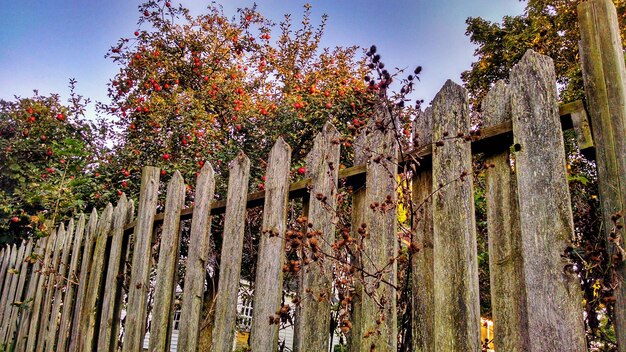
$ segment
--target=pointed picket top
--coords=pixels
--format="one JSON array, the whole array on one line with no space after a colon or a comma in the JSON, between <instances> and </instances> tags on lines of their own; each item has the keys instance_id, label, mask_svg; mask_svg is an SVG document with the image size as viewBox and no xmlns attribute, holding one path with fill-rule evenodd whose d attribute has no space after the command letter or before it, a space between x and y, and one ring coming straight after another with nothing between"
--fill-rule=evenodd
<instances>
[{"instance_id":1,"label":"pointed picket top","mask_svg":"<svg viewBox=\"0 0 626 352\"><path fill-rule=\"evenodd\" d=\"M130 199L128 199L127 202L127 213L126 215L127 223L130 223L134 218L135 205L134 200Z\"/></svg>"},{"instance_id":2,"label":"pointed picket top","mask_svg":"<svg viewBox=\"0 0 626 352\"><path fill-rule=\"evenodd\" d=\"M108 235L111 229L111 222L113 211L113 207L111 203L109 202L106 207L101 216L98 222L97 231L97 235L98 237L102 235Z\"/></svg>"},{"instance_id":3,"label":"pointed picket top","mask_svg":"<svg viewBox=\"0 0 626 352\"><path fill-rule=\"evenodd\" d=\"M307 177L311 177L313 171L310 166L313 160L319 159L315 156L325 153L334 143L339 144L339 141L333 141L339 138L340 134L333 124L329 122L326 122L321 131L315 137L312 149L306 157L307 173ZM334 167L338 167L338 165L334 165ZM323 162L323 159L318 161Z\"/></svg>"},{"instance_id":4,"label":"pointed picket top","mask_svg":"<svg viewBox=\"0 0 626 352\"><path fill-rule=\"evenodd\" d=\"M416 148L420 148L432 144L432 107L430 106L423 111L420 111L413 122L414 146Z\"/></svg>"},{"instance_id":5,"label":"pointed picket top","mask_svg":"<svg viewBox=\"0 0 626 352\"><path fill-rule=\"evenodd\" d=\"M249 165L250 161L247 155L242 151L240 151L236 157L229 163L229 170L232 170L236 168L244 168L245 165Z\"/></svg>"},{"instance_id":6,"label":"pointed picket top","mask_svg":"<svg viewBox=\"0 0 626 352\"><path fill-rule=\"evenodd\" d=\"M92 241L97 228L98 220L99 216L98 212L96 208L93 208L88 220L87 227L87 234L86 241Z\"/></svg>"},{"instance_id":7,"label":"pointed picket top","mask_svg":"<svg viewBox=\"0 0 626 352\"><path fill-rule=\"evenodd\" d=\"M197 183L202 183L198 180L203 180L206 182L207 177L214 177L214 170L210 162L205 162L198 175L197 179Z\"/></svg>"},{"instance_id":8,"label":"pointed picket top","mask_svg":"<svg viewBox=\"0 0 626 352\"><path fill-rule=\"evenodd\" d=\"M484 122L483 127L493 126L511 120L509 101L507 96L508 94L508 85L502 80L498 80L487 94L482 103L483 117Z\"/></svg>"},{"instance_id":9,"label":"pointed picket top","mask_svg":"<svg viewBox=\"0 0 626 352\"><path fill-rule=\"evenodd\" d=\"M291 148L281 136L276 141L270 152L269 158L270 156L270 158L274 155L280 155L286 153L291 153Z\"/></svg>"},{"instance_id":10,"label":"pointed picket top","mask_svg":"<svg viewBox=\"0 0 626 352\"><path fill-rule=\"evenodd\" d=\"M511 69L510 76L511 85L515 84L519 85L523 83L537 83L541 82L548 85L547 89L541 88L537 89L533 89L536 93L556 95L556 76L553 59L548 56L540 54L531 49L528 49L520 61ZM558 104L554 106L557 110L557 118L558 116ZM551 96L549 100L553 100Z\"/></svg>"}]
</instances>

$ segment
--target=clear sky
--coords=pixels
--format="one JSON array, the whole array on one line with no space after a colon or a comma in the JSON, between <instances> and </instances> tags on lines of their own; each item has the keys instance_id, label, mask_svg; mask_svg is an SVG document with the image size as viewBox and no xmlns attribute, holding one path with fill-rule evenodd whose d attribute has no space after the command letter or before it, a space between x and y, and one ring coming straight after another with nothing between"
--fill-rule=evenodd
<instances>
[{"instance_id":1,"label":"clear sky","mask_svg":"<svg viewBox=\"0 0 626 352\"><path fill-rule=\"evenodd\" d=\"M106 51L121 37L130 37L137 28L139 0L110 0L106 1L82 0L0 0L0 99L12 99L14 94L24 97L32 96L32 89L38 89L42 94L59 93L67 99L69 78L77 78L77 92L96 101L106 101L106 83L119 70L111 61L104 58ZM473 58L474 47L465 35L465 18L478 16L497 22L505 15L521 14L526 3L513 0L309 0L313 7L313 17L319 19L324 13L329 15L326 34L322 44L329 47L357 45L365 47L376 44L388 68L423 66L422 80L415 95L429 103L448 77L461 84L460 73L469 68ZM294 23L298 23L306 0L257 0L258 10L277 23L285 13L292 13ZM246 0L225 0L216 2L223 4L226 15L234 15L237 7L251 6L254 2ZM197 13L207 6L207 0L170 0L174 4L181 3Z\"/></svg>"}]
</instances>

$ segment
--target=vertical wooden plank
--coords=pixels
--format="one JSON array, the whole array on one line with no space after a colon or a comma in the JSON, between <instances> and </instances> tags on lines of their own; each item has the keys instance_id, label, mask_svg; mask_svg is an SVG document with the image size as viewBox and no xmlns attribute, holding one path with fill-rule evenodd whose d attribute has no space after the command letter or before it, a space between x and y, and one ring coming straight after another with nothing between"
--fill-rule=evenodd
<instances>
[{"instance_id":1,"label":"vertical wooden plank","mask_svg":"<svg viewBox=\"0 0 626 352\"><path fill-rule=\"evenodd\" d=\"M2 292L6 273L8 266L10 255L10 246L6 247L2 249L2 254L0 268L0 292Z\"/></svg>"},{"instance_id":2,"label":"vertical wooden plank","mask_svg":"<svg viewBox=\"0 0 626 352\"><path fill-rule=\"evenodd\" d=\"M92 268L90 274L78 327L79 333L79 342L78 346L80 351L92 351L97 341L97 336L98 328L96 325L99 321L102 298L103 280L106 270L106 264L105 260L107 243L112 224L113 206L109 202L98 222L96 233L96 242L92 259Z\"/></svg>"},{"instance_id":3,"label":"vertical wooden plank","mask_svg":"<svg viewBox=\"0 0 626 352\"><path fill-rule=\"evenodd\" d=\"M207 259L209 248L211 219L210 215L211 205L214 195L215 182L213 169L209 163L205 163L196 180L196 190L195 201L190 232L190 243L185 276L185 286L182 299L181 321L186 323L180 325L178 346L178 350L185 351L196 351L198 346L198 336L200 329L200 324L204 293ZM224 236L224 243L231 236ZM230 195L226 198L230 201ZM236 220L241 221L241 217ZM216 325L215 329L220 328Z\"/></svg>"},{"instance_id":4,"label":"vertical wooden plank","mask_svg":"<svg viewBox=\"0 0 626 352\"><path fill-rule=\"evenodd\" d=\"M85 297L88 289L90 273L92 268L92 264L97 231L98 215L96 209L93 209L88 221L87 226L84 249L82 259L77 291L74 311L72 321L72 326L69 344L69 350L74 351L78 348L79 336L79 329L81 320Z\"/></svg>"},{"instance_id":5,"label":"vertical wooden plank","mask_svg":"<svg viewBox=\"0 0 626 352\"><path fill-rule=\"evenodd\" d=\"M30 264L30 256L32 255L33 245L33 241L31 238L27 243L23 257L16 264L20 266L19 273L19 277L16 292L13 301L16 305L20 305L23 301L25 295L24 288L28 276L28 268ZM18 317L22 317L27 313L25 309L19 306L14 306L11 309L11 315L8 324L8 331L6 335L7 337L6 341L10 343L14 343L14 336L18 326Z\"/></svg>"},{"instance_id":6,"label":"vertical wooden plank","mask_svg":"<svg viewBox=\"0 0 626 352\"><path fill-rule=\"evenodd\" d=\"M169 350L173 315L173 305L175 297L176 279L176 270L178 262L180 242L180 214L184 205L185 187L184 181L180 172L176 171L168 185L164 216L156 277L157 284L155 288L154 299L156 303L153 307L150 333L149 350L155 352Z\"/></svg>"},{"instance_id":7,"label":"vertical wooden plank","mask_svg":"<svg viewBox=\"0 0 626 352\"><path fill-rule=\"evenodd\" d=\"M23 261L26 245L25 241L22 241L19 246L14 264L7 274L7 277L10 277L10 283L7 297L2 297L5 299L4 306L0 306L4 311L0 320L0 341L3 341L8 344L7 335L10 323L11 313L17 292L17 285L19 278L19 270Z\"/></svg>"},{"instance_id":8,"label":"vertical wooden plank","mask_svg":"<svg viewBox=\"0 0 626 352\"><path fill-rule=\"evenodd\" d=\"M360 351L397 351L397 323L396 300L397 263L394 259L397 254L397 220L396 215L397 193L397 159L398 147L392 117L385 108L380 107L371 122L366 144L369 149L367 166L364 222L367 233L362 242L361 265L366 274L363 279L363 294L361 298L361 335L355 337L360 345Z\"/></svg>"},{"instance_id":9,"label":"vertical wooden plank","mask_svg":"<svg viewBox=\"0 0 626 352\"><path fill-rule=\"evenodd\" d=\"M566 269L567 262L560 256L570 244L574 233L569 191L566 175L564 145L559 119L554 67L551 59L529 50L511 72L510 81L511 110L515 143L516 179L518 187L522 249L528 323L529 341L526 351L586 351L586 346L582 310L582 298L576 274Z\"/></svg>"},{"instance_id":10,"label":"vertical wooden plank","mask_svg":"<svg viewBox=\"0 0 626 352\"><path fill-rule=\"evenodd\" d=\"M485 174L486 183L487 223L489 242L490 280L492 311L494 326L494 344L497 349L503 351L524 351L528 343L528 331L524 293L524 281L519 277L519 273L523 272L523 263L516 183L515 177L512 173L508 148L486 156L486 164L490 165ZM509 121L511 117L507 85L502 81L498 81L487 95L482 105L484 112L484 126L488 127Z\"/></svg>"},{"instance_id":11,"label":"vertical wooden plank","mask_svg":"<svg viewBox=\"0 0 626 352\"><path fill-rule=\"evenodd\" d=\"M59 335L57 345L57 350L62 351L66 350L69 334L69 329L71 324L72 312L75 305L75 294L78 283L78 266L83 254L81 249L82 245L85 226L85 218L84 214L81 214L77 223L71 255L71 259L67 274L68 281L59 326Z\"/></svg>"},{"instance_id":12,"label":"vertical wooden plank","mask_svg":"<svg viewBox=\"0 0 626 352\"><path fill-rule=\"evenodd\" d=\"M61 254L64 247L66 234L65 226L62 222L56 232L56 242L54 247L50 264L47 270L47 276L48 276L46 288L40 320L40 328L38 332L38 342L36 346L36 352L42 352L46 346L46 340L51 323L50 319L50 315L52 308L52 301L55 294L61 287L57 287L58 281L57 275Z\"/></svg>"},{"instance_id":13,"label":"vertical wooden plank","mask_svg":"<svg viewBox=\"0 0 626 352\"><path fill-rule=\"evenodd\" d=\"M312 179L308 210L309 232L319 231L318 235L309 239L309 244L325 253L331 253L330 244L334 242L336 225L333 220L335 216L340 150L340 145L338 141L339 133L333 125L327 122L320 133L315 138L313 148L307 157L307 176ZM333 295L330 278L332 278L332 262L329 260L309 258L311 263L303 267L298 294L302 301L299 308L294 331L295 351L326 351L329 347L329 333L331 304L330 299ZM319 297L327 298L319 301Z\"/></svg>"},{"instance_id":14,"label":"vertical wooden plank","mask_svg":"<svg viewBox=\"0 0 626 352\"><path fill-rule=\"evenodd\" d=\"M412 345L413 351L420 352L433 351L434 345L434 288L433 239L432 199L431 194L433 189L432 172L431 164L426 164L418 169L412 180L412 209L414 220L414 235L412 248L419 248L419 252L411 254L411 285L413 314L412 333ZM429 106L424 112L419 114L414 122L415 144L417 148L432 144L432 110Z\"/></svg>"},{"instance_id":15,"label":"vertical wooden plank","mask_svg":"<svg viewBox=\"0 0 626 352\"><path fill-rule=\"evenodd\" d=\"M434 149L432 154L433 164L433 190L445 185L433 196L434 270L435 321L435 351L480 351L480 316L478 274L472 171L471 146L461 138L450 138ZM464 88L448 80L432 102L433 126L433 141L442 141L447 135L469 134L470 122L467 93ZM469 176L460 178L464 173Z\"/></svg>"},{"instance_id":16,"label":"vertical wooden plank","mask_svg":"<svg viewBox=\"0 0 626 352\"><path fill-rule=\"evenodd\" d=\"M229 179L226 210L224 222L224 233L221 253L220 278L215 307L215 327L213 331L212 351L219 352L232 352L237 313L237 304L243 248L246 212L246 206L250 169L250 161L245 154L241 153L229 164ZM202 268L201 274L204 275L204 268Z\"/></svg>"},{"instance_id":17,"label":"vertical wooden plank","mask_svg":"<svg viewBox=\"0 0 626 352\"><path fill-rule=\"evenodd\" d=\"M57 274L57 287L53 303L51 314L50 323L46 340L46 345L51 347L55 346L56 334L58 330L59 317L62 300L64 301L63 294L67 289L69 283L67 279L67 270L69 258L69 255L72 249L72 244L74 236L74 223L72 218L68 225L64 241L64 244Z\"/></svg>"},{"instance_id":18,"label":"vertical wooden plank","mask_svg":"<svg viewBox=\"0 0 626 352\"><path fill-rule=\"evenodd\" d=\"M596 150L596 158L598 170L598 185L603 217L603 230L607 239L615 229L611 217L618 212L623 212L626 208L626 143L624 136L626 132L626 71L622 44L620 36L620 28L615 7L611 0L593 0L578 4L578 18L581 35L580 52L585 90ZM626 263L622 262L617 266L621 284L615 289L615 318L613 322L616 334L619 352L626 352L626 283ZM624 241L624 231L620 229L616 234ZM608 243L609 255L613 255L613 245ZM624 225L623 218L618 220L619 225Z\"/></svg>"},{"instance_id":19,"label":"vertical wooden plank","mask_svg":"<svg viewBox=\"0 0 626 352\"><path fill-rule=\"evenodd\" d=\"M145 331L147 304L147 297L149 288L150 260L154 219L158 197L159 176L159 169L154 167L144 167L142 173L138 213L134 236L134 245L131 274L131 280L129 289L123 352L134 352L142 349Z\"/></svg>"},{"instance_id":20,"label":"vertical wooden plank","mask_svg":"<svg viewBox=\"0 0 626 352\"><path fill-rule=\"evenodd\" d=\"M30 260L34 260L32 271L28 283L28 287L24 297L24 303L27 304L22 313L20 319L21 320L16 342L16 346L15 351L25 351L25 348L31 323L33 320L37 320L37 317L34 313L34 304L41 277L42 260L45 253L45 249L50 238L46 237L38 240L35 244L36 249L34 255Z\"/></svg>"},{"instance_id":21,"label":"vertical wooden plank","mask_svg":"<svg viewBox=\"0 0 626 352\"><path fill-rule=\"evenodd\" d=\"M128 207L128 202L125 194L122 194L116 206L112 217L113 221L111 233L112 234L111 247L108 258L104 259L108 262L105 281L106 287L102 301L102 312L100 320L98 337L97 350L103 352L112 350L118 336L113 335L115 325L119 323L119 315L115 315L115 306L120 303L115 300L120 296L118 292L120 289L120 277L122 260L124 227L127 223Z\"/></svg>"},{"instance_id":22,"label":"vertical wooden plank","mask_svg":"<svg viewBox=\"0 0 626 352\"><path fill-rule=\"evenodd\" d=\"M287 210L289 179L289 171L291 156L291 147L280 137L271 150L268 161L262 231L257 262L252 322L251 327L250 347L254 351L275 351L278 343L278 324L270 324L270 319L280 307L283 284L283 276L282 267L284 263L285 235L287 224Z\"/></svg>"},{"instance_id":23,"label":"vertical wooden plank","mask_svg":"<svg viewBox=\"0 0 626 352\"><path fill-rule=\"evenodd\" d=\"M34 351L36 347L38 334L39 330L46 328L41 325L42 317L42 304L46 292L46 288L49 277L49 269L53 254L58 238L56 235L56 231L53 231L47 238L45 251L43 253L43 260L41 265L39 278L32 305L31 321L27 337L26 351Z\"/></svg>"},{"instance_id":24,"label":"vertical wooden plank","mask_svg":"<svg viewBox=\"0 0 626 352\"><path fill-rule=\"evenodd\" d=\"M13 282L17 282L16 277L17 277L15 269L19 254L23 254L24 246L13 244L10 251L10 256L6 273L2 280L4 281L3 288L0 299L0 340L2 342L4 326L3 327L4 320L4 316L9 314L11 297L9 298L14 292L15 288Z\"/></svg>"}]
</instances>

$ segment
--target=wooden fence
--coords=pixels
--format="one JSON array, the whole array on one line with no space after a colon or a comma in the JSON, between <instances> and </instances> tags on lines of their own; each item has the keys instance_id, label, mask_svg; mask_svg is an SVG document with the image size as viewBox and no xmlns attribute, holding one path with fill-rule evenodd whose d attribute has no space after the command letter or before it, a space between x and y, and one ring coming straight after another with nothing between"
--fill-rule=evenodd
<instances>
[{"instance_id":1,"label":"wooden fence","mask_svg":"<svg viewBox=\"0 0 626 352\"><path fill-rule=\"evenodd\" d=\"M414 351L477 351L481 350L472 154L483 153L489 166L486 176L491 288L496 348L500 351L586 351L581 294L577 278L561 255L570 244L574 233L565 162L562 129L574 127L580 147L592 145L585 112L580 102L558 107L553 61L530 50L511 71L509 84L498 82L484 101L484 126L471 132L467 91L449 80L414 124L416 148L399 154L391 116L382 110L372 117L369 133L360 135L355 146L355 166L340 171L338 133L330 123L321 130L307 159L307 179L289 184L291 148L280 138L269 153L264 191L248 193L250 162L242 153L230 165L227 199L214 201L215 178L210 164L205 164L197 178L193 207L184 208L185 183L177 171L168 183L164 212L157 214L160 171L154 167L143 168L138 206L122 196L117 204L56 226L48 237L0 249L0 344L9 351L142 351L149 321L149 351L169 351L176 299L182 220L192 219L182 295L178 351L196 351L199 342L207 260L211 238L211 215L224 214L218 290L214 304L212 343L213 351L232 351L236 320L246 212L250 207L264 206L256 273L250 347L254 352L278 350L278 320L282 310L295 310L295 351L325 351L329 349L329 324L336 283L328 278L334 264L327 256L303 266L298 285L300 303L295 307L283 307L283 266L294 265L284 256L289 234L288 200L302 198L308 231L302 241L311 249L325 254L346 238L338 235L336 214L339 185L352 185L352 234L340 234L357 241L362 254L352 261L355 278L350 317L340 323L349 336L349 351L397 351L397 304L397 254L401 249L420 250L411 256L412 339ZM399 165L410 163L417 156L422 162L412 170L412 192L417 220L408 246L399 240L396 211L399 183L395 175ZM155 302L148 314L148 301Z\"/></svg>"},{"instance_id":2,"label":"wooden fence","mask_svg":"<svg viewBox=\"0 0 626 352\"><path fill-rule=\"evenodd\" d=\"M326 252L335 241L338 179L346 179L354 188L352 211L354 233L365 228L360 267L365 274L356 288L352 310L351 349L355 351L395 351L397 343L396 291L397 262L389 260L397 255L399 247L396 210L398 182L396 177L398 148L390 114L381 112L371 120L375 126L355 153L359 165L339 171L340 146L336 129L328 123L317 137L307 160L307 179L289 185L290 147L279 138L268 157L265 191L248 194L250 162L242 153L231 163L227 201L214 202L214 174L208 162L198 175L193 208L184 208L185 183L177 171L168 183L164 212L156 214L160 171L152 167L144 167L136 218L133 203L122 196L116 205L58 226L45 238L1 249L1 341L16 351L140 351L144 344L152 272L156 274L150 323L149 351L169 350L176 290L181 220L191 217L189 248L184 285L178 350L193 351L197 348L205 284L205 269L211 232L210 214L225 212L222 251L213 336L213 351L232 351L236 319L246 208L263 203L263 223L257 263L250 345L253 351L275 351L278 344L278 324L270 324L282 306L288 199L305 197L309 231L308 245ZM565 271L566 263L560 256L573 234L561 123L573 117L577 127L584 116L579 104L562 107L563 116L560 120L552 60L530 51L511 72L511 84L497 83L485 102L485 126L471 134L467 93L463 88L448 80L427 110L416 121L415 130L419 147L409 155L422 157L422 164L414 171L413 194L418 203L423 202L413 242L423 249L413 256L414 350L448 351L481 349L477 261L472 176L472 153L484 152L491 167L487 171L487 199L496 343L501 350L526 350L526 346L542 346L527 350L580 351L586 350L580 293L575 274ZM301 302L296 309L295 349L299 351L328 351L333 284L326 274L333 266L329 258L306 265L299 286ZM125 268L131 268L126 292L123 288ZM158 247L158 262L151 263L152 253ZM160 238L155 238L155 224L160 222ZM123 331L123 343L117 344Z\"/></svg>"}]
</instances>

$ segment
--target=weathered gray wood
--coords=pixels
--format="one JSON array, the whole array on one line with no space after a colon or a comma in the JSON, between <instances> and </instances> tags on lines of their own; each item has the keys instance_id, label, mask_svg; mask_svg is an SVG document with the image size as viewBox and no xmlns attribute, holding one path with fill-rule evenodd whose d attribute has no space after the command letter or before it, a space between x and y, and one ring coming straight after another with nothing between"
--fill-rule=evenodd
<instances>
[{"instance_id":1,"label":"weathered gray wood","mask_svg":"<svg viewBox=\"0 0 626 352\"><path fill-rule=\"evenodd\" d=\"M10 246L6 247L2 249L3 252L2 261L0 265L0 292L2 292L4 284L6 272L8 267L10 255Z\"/></svg>"},{"instance_id":2,"label":"weathered gray wood","mask_svg":"<svg viewBox=\"0 0 626 352\"><path fill-rule=\"evenodd\" d=\"M158 197L159 169L154 167L144 167L142 173L138 213L134 236L134 245L130 284L128 296L127 313L125 325L125 334L123 348L123 352L134 352L142 349L145 332L147 301L147 297L149 289L150 261L154 219Z\"/></svg>"},{"instance_id":3,"label":"weathered gray wood","mask_svg":"<svg viewBox=\"0 0 626 352\"><path fill-rule=\"evenodd\" d=\"M595 144L598 170L598 185L603 217L603 231L607 237L615 229L611 216L626 209L626 141L624 137L626 130L626 72L619 25L615 7L611 0L593 0L578 4L579 25L581 33L580 51L585 89ZM619 352L626 352L626 284L620 284L615 291L615 315L614 324ZM618 274L622 283L626 278L626 264L623 262L618 265ZM618 230L617 234L624 240L624 230ZM608 247L611 256L613 252L613 247L609 242ZM624 225L623 219L618 219L619 224Z\"/></svg>"},{"instance_id":4,"label":"weathered gray wood","mask_svg":"<svg viewBox=\"0 0 626 352\"><path fill-rule=\"evenodd\" d=\"M57 277L56 291L55 294L51 314L50 323L46 340L46 345L51 347L55 346L56 334L58 330L58 321L60 324L60 312L62 300L65 301L64 293L67 289L69 282L67 275L68 265L70 252L72 251L72 244L74 237L74 224L73 219L70 219L64 240L64 244L56 277Z\"/></svg>"},{"instance_id":5,"label":"weathered gray wood","mask_svg":"<svg viewBox=\"0 0 626 352\"><path fill-rule=\"evenodd\" d=\"M78 322L79 338L79 342L78 346L80 351L93 351L97 341L98 325L103 294L104 284L103 279L106 272L106 261L105 261L107 242L112 226L113 205L108 203L98 222L96 233L96 241L92 260L92 266L80 318Z\"/></svg>"},{"instance_id":6,"label":"weathered gray wood","mask_svg":"<svg viewBox=\"0 0 626 352\"><path fill-rule=\"evenodd\" d=\"M435 193L433 200L434 259L434 294L435 326L434 331L435 351L480 351L480 314L475 219L473 196L471 146L461 138L452 138L446 140L433 150L433 190L444 186ZM464 88L448 80L432 102L433 126L433 142L442 141L446 135L453 136L470 133L470 122L467 93Z\"/></svg>"},{"instance_id":7,"label":"weathered gray wood","mask_svg":"<svg viewBox=\"0 0 626 352\"><path fill-rule=\"evenodd\" d=\"M309 240L309 244L314 243L311 249L315 248L324 253L330 253L330 243L334 242L336 226L335 218L338 175L340 155L339 133L333 125L327 122L320 133L315 138L313 148L307 156L307 176L312 179L311 195L309 199L308 211L309 231L318 231L318 235ZM301 300L294 332L294 351L326 351L329 347L329 332L332 290L332 262L318 253L314 253L319 259L303 267L298 294ZM319 297L326 297L321 301Z\"/></svg>"},{"instance_id":8,"label":"weathered gray wood","mask_svg":"<svg viewBox=\"0 0 626 352\"><path fill-rule=\"evenodd\" d=\"M31 238L26 245L24 254L21 259L16 264L20 266L19 273L19 277L16 290L13 299L13 303L14 305L11 310L11 315L8 324L8 328L6 341L10 343L14 343L14 336L17 329L18 319L22 316L28 313L22 307L21 305L25 296L24 287L28 276L28 269L30 265L30 258L32 254L33 246L33 241Z\"/></svg>"},{"instance_id":9,"label":"weathered gray wood","mask_svg":"<svg viewBox=\"0 0 626 352\"><path fill-rule=\"evenodd\" d=\"M17 295L17 286L19 279L20 270L22 265L26 248L26 242L22 241L17 251L17 255L13 267L8 274L7 277L11 276L10 284L7 297L3 307L4 312L0 321L0 341L2 341L8 345L9 341L8 332L10 326L11 314L14 307L13 304L15 300L15 296Z\"/></svg>"},{"instance_id":10,"label":"weathered gray wood","mask_svg":"<svg viewBox=\"0 0 626 352\"><path fill-rule=\"evenodd\" d=\"M57 345L57 350L65 352L69 336L69 330L71 325L72 311L75 304L75 297L76 287L78 284L78 268L82 255L81 245L82 246L85 227L85 218L84 214L80 214L77 224L72 249L70 264L68 268L67 277L68 281L59 326L59 335Z\"/></svg>"},{"instance_id":11,"label":"weathered gray wood","mask_svg":"<svg viewBox=\"0 0 626 352\"><path fill-rule=\"evenodd\" d=\"M47 273L48 279L46 287L46 292L41 313L40 322L40 327L37 338L38 342L36 346L36 351L39 352L44 351L45 348L51 348L50 346L46 346L48 333L52 323L50 317L52 308L53 298L60 287L57 287L58 281L57 273L58 273L61 255L65 244L66 232L64 224L62 222L56 232L56 241L49 267L48 266Z\"/></svg>"},{"instance_id":12,"label":"weathered gray wood","mask_svg":"<svg viewBox=\"0 0 626 352\"><path fill-rule=\"evenodd\" d=\"M15 351L25 351L25 348L31 323L32 320L37 320L37 316L33 314L34 306L34 301L41 277L42 260L45 253L45 249L49 240L49 236L39 240L35 244L35 253L33 258L30 259L35 261L34 262L31 275L29 281L27 290L24 297L24 302L26 305L20 317L20 325L16 341Z\"/></svg>"},{"instance_id":13,"label":"weathered gray wood","mask_svg":"<svg viewBox=\"0 0 626 352\"><path fill-rule=\"evenodd\" d=\"M6 273L4 277L0 279L4 280L3 288L0 299L0 341L3 341L4 323L4 316L10 314L10 297L14 292L15 288L13 282L17 282L16 268L15 269L19 254L23 254L24 246L20 246L13 244L10 248L10 256Z\"/></svg>"},{"instance_id":14,"label":"weathered gray wood","mask_svg":"<svg viewBox=\"0 0 626 352\"><path fill-rule=\"evenodd\" d=\"M154 295L154 306L152 312L152 317L149 344L149 351L157 352L169 350L174 309L173 305L175 297L176 279L176 270L178 262L180 242L179 220L181 211L184 205L185 187L184 181L180 172L176 171L168 185L164 216L164 221L162 229L156 277L156 284Z\"/></svg>"},{"instance_id":15,"label":"weathered gray wood","mask_svg":"<svg viewBox=\"0 0 626 352\"><path fill-rule=\"evenodd\" d=\"M73 328L71 330L69 346L69 351L74 351L78 348L79 340L79 330L84 304L85 297L87 293L90 273L91 273L94 250L97 238L98 213L97 213L96 209L93 209L87 224L85 242L80 273L78 281L78 286L72 323Z\"/></svg>"},{"instance_id":16,"label":"weathered gray wood","mask_svg":"<svg viewBox=\"0 0 626 352\"><path fill-rule=\"evenodd\" d=\"M365 296L361 272L358 272L356 280L353 280L354 290L354 294L352 297L352 303L350 321L351 319L352 328L347 335L348 343L347 342L349 352L359 352L361 347L359 342L360 338L364 333L363 326L364 326L362 318L361 320L362 301L361 297ZM361 237L359 230L364 222L364 217L366 205L365 202L365 186L353 188L352 194L352 211L351 218L352 230L352 235L360 245ZM363 165L367 164L368 154L366 151L366 136L365 129L361 129L355 138L354 143L354 165ZM351 258L355 267L361 267L360 256L356 255ZM365 168L363 168L362 172L366 172Z\"/></svg>"},{"instance_id":17,"label":"weathered gray wood","mask_svg":"<svg viewBox=\"0 0 626 352\"><path fill-rule=\"evenodd\" d=\"M197 350L204 293L207 259L209 251L211 218L210 213L211 205L214 195L215 182L213 169L209 163L205 163L196 181L196 187L195 204L190 232L190 243L185 276L185 285L182 300L181 321L186 323L180 325L179 335L178 350L193 351Z\"/></svg>"},{"instance_id":18,"label":"weathered gray wood","mask_svg":"<svg viewBox=\"0 0 626 352\"><path fill-rule=\"evenodd\" d=\"M523 280L519 277L519 273L523 272L523 264L517 194L517 188L515 182L515 176L512 174L509 149L499 153L487 155L485 163L491 166L485 172L486 186L487 214L487 224L489 239L490 283L491 291L492 312L494 324L494 346L501 351L525 351L528 341L528 332ZM502 81L498 81L488 94L483 103L483 115L484 125L489 126L498 124L511 119L507 85Z\"/></svg>"},{"instance_id":19,"label":"weathered gray wood","mask_svg":"<svg viewBox=\"0 0 626 352\"><path fill-rule=\"evenodd\" d=\"M58 239L56 235L56 231L52 231L52 233L48 236L45 250L43 254L43 259L40 270L40 274L32 305L31 321L27 337L26 351L34 351L38 340L38 333L41 329L45 329L45 326L42 326L42 305L46 292L46 287L50 276L49 271L53 253Z\"/></svg>"},{"instance_id":20,"label":"weathered gray wood","mask_svg":"<svg viewBox=\"0 0 626 352\"><path fill-rule=\"evenodd\" d=\"M419 248L419 252L411 254L411 284L413 317L412 334L412 347L415 352L425 352L434 351L434 290L433 241L432 196L433 185L431 168L425 168L418 171L414 176L412 182L412 204L410 209L414 218L414 229L413 248ZM415 143L417 147L432 144L432 109L429 107L414 120L413 128L416 138Z\"/></svg>"},{"instance_id":21,"label":"weathered gray wood","mask_svg":"<svg viewBox=\"0 0 626 352\"><path fill-rule=\"evenodd\" d=\"M224 222L224 233L221 253L220 278L215 306L215 327L213 331L213 338L211 351L218 352L232 352L234 333L236 328L237 308L241 266L243 251L243 244L246 213L246 200L248 188L250 169L250 161L245 154L241 153L229 164L229 181L227 199L227 207ZM197 274L204 274L204 267L202 271Z\"/></svg>"},{"instance_id":22,"label":"weathered gray wood","mask_svg":"<svg viewBox=\"0 0 626 352\"><path fill-rule=\"evenodd\" d=\"M266 173L267 177L265 202L264 206L262 232L259 247L259 253L257 263L250 342L250 346L253 351L273 351L277 349L278 341L278 324L270 324L270 317L275 317L275 312L280 309L283 281L283 275L282 268L284 263L285 235L287 224L287 210L289 179L289 171L291 156L291 149L283 139L279 138L270 152Z\"/></svg>"},{"instance_id":23,"label":"weathered gray wood","mask_svg":"<svg viewBox=\"0 0 626 352\"><path fill-rule=\"evenodd\" d=\"M119 324L119 309L121 296L120 292L120 288L123 259L123 231L124 227L128 221L128 202L125 194L122 194L113 213L112 235L109 255L107 259L107 272L105 280L106 287L102 301L102 311L100 319L97 350L103 352L113 350L117 340L116 328Z\"/></svg>"},{"instance_id":24,"label":"weathered gray wood","mask_svg":"<svg viewBox=\"0 0 626 352\"><path fill-rule=\"evenodd\" d=\"M367 233L362 242L362 249L360 262L365 274L363 278L363 294L361 298L361 336L354 336L359 342L361 352L373 349L377 351L396 351L397 341L396 287L397 277L397 263L395 259L398 247L396 210L397 202L397 158L398 148L393 118L385 108L379 108L368 127L370 131L368 135L366 144L369 149L366 178L366 186L364 221Z\"/></svg>"},{"instance_id":25,"label":"weathered gray wood","mask_svg":"<svg viewBox=\"0 0 626 352\"><path fill-rule=\"evenodd\" d=\"M561 254L571 243L574 232L569 190L566 175L564 145L559 120L554 67L551 59L529 50L511 72L509 90L515 143L516 179L518 190L523 266L523 275L526 294L529 340L526 351L585 351L586 347L582 309L582 298L576 274L566 269L567 262L561 258Z\"/></svg>"}]
</instances>

